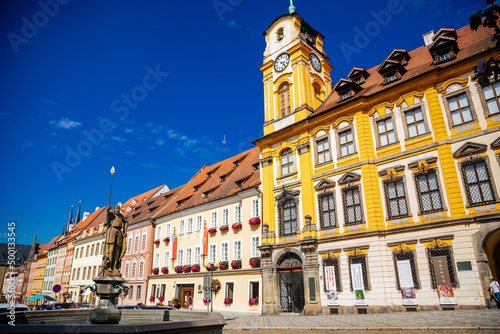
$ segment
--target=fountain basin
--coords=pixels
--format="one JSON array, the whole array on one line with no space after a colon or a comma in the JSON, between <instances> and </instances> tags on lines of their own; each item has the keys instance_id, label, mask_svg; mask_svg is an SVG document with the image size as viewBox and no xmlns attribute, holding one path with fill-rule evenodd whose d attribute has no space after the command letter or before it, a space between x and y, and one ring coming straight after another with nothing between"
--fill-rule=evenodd
<instances>
[{"instance_id":1,"label":"fountain basin","mask_svg":"<svg viewBox=\"0 0 500 334\"><path fill-rule=\"evenodd\" d=\"M221 333L226 322L221 314L195 311L145 310L122 310L122 316L120 324L90 324L90 309L76 310L34 311L16 313L15 326L7 325L10 320L4 316L0 316L0 333L12 333L40 334L55 333L90 333L94 334L105 333L109 334L116 333L185 333L189 332L207 334Z\"/></svg>"}]
</instances>

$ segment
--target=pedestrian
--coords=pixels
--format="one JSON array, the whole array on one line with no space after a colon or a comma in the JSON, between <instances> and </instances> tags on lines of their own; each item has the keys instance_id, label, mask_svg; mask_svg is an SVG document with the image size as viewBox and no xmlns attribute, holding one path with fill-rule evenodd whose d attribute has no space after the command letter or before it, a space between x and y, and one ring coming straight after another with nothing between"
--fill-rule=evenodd
<instances>
[{"instance_id":1,"label":"pedestrian","mask_svg":"<svg viewBox=\"0 0 500 334\"><path fill-rule=\"evenodd\" d=\"M498 309L499 308L500 310L500 286L498 282L492 277L489 278L490 284L490 290L489 288L491 299L492 297L495 301Z\"/></svg>"}]
</instances>

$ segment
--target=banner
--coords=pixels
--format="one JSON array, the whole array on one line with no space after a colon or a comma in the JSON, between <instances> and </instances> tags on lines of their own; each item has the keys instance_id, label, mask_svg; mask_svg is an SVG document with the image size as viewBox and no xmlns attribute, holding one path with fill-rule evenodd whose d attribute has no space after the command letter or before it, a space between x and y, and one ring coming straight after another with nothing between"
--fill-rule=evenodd
<instances>
[{"instance_id":1,"label":"banner","mask_svg":"<svg viewBox=\"0 0 500 334\"><path fill-rule=\"evenodd\" d=\"M438 257L433 257L432 260L436 282L438 295L439 296L440 304L445 305L455 305L456 303L454 298L454 294L448 269L448 265L446 256L440 256Z\"/></svg>"},{"instance_id":2,"label":"banner","mask_svg":"<svg viewBox=\"0 0 500 334\"><path fill-rule=\"evenodd\" d=\"M410 260L401 260L397 262L398 274L399 280L403 301L403 305L417 305L416 297L413 279L412 274Z\"/></svg>"},{"instance_id":3,"label":"banner","mask_svg":"<svg viewBox=\"0 0 500 334\"><path fill-rule=\"evenodd\" d=\"M355 305L367 305L365 298L364 284L363 279L363 275L362 264L358 263L360 264L351 264L351 277L353 290L355 294Z\"/></svg>"},{"instance_id":4,"label":"banner","mask_svg":"<svg viewBox=\"0 0 500 334\"><path fill-rule=\"evenodd\" d=\"M333 266L327 266L329 267L325 267L325 280L326 290L328 301L328 305L339 305L338 303L338 299L336 283L335 274L335 267Z\"/></svg>"}]
</instances>

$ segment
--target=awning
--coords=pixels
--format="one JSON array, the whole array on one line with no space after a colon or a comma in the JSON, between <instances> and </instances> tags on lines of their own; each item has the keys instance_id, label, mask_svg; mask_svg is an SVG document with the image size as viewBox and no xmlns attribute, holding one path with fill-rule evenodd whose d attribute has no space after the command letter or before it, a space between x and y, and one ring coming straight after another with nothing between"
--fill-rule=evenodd
<instances>
[{"instance_id":1,"label":"awning","mask_svg":"<svg viewBox=\"0 0 500 334\"><path fill-rule=\"evenodd\" d=\"M33 302L38 300L46 296L44 295L37 295L33 296L29 298L26 299L26 301Z\"/></svg>"},{"instance_id":2,"label":"awning","mask_svg":"<svg viewBox=\"0 0 500 334\"><path fill-rule=\"evenodd\" d=\"M56 299L50 296L46 295L44 295L44 298L49 301L56 301Z\"/></svg>"}]
</instances>

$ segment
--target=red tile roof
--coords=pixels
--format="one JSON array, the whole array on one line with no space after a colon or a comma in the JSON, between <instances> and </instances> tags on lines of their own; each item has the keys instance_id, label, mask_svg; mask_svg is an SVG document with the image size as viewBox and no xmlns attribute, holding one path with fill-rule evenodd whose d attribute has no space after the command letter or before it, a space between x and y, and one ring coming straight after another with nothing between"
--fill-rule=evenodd
<instances>
[{"instance_id":1,"label":"red tile roof","mask_svg":"<svg viewBox=\"0 0 500 334\"><path fill-rule=\"evenodd\" d=\"M259 148L256 147L252 149L212 165L202 167L198 172L177 194L175 199L166 204L153 215L152 218L157 218L203 204L234 195L244 190L257 187L260 183L259 160ZM241 181L241 186L236 183ZM195 189L196 185L200 188Z\"/></svg>"},{"instance_id":2,"label":"red tile roof","mask_svg":"<svg viewBox=\"0 0 500 334\"><path fill-rule=\"evenodd\" d=\"M433 65L433 57L425 45L409 52L410 58L405 68L406 72L402 75L401 79L385 85L383 85L383 78L381 74L377 72L379 65L373 67L367 71L370 75L365 82L361 84L362 90L357 93L354 97L344 101L339 101L339 94L333 91L321 107L308 116L313 117L324 112L349 103L359 97L367 97L392 88L397 85L407 82L416 77L429 72L450 67L464 60L490 50L495 47L495 42L492 42L488 34L494 31L489 28L479 27L478 31L472 31L468 25L456 31L458 37L457 42L459 50L455 59L441 64ZM434 38L438 37L444 29L440 29Z\"/></svg>"}]
</instances>

